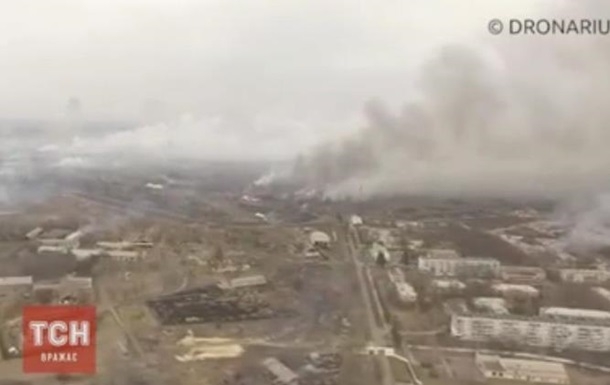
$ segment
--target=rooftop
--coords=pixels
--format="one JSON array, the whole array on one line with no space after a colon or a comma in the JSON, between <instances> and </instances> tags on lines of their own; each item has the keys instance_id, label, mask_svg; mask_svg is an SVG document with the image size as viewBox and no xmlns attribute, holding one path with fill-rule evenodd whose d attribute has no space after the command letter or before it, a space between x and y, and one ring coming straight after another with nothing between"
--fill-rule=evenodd
<instances>
[{"instance_id":1,"label":"rooftop","mask_svg":"<svg viewBox=\"0 0 610 385\"><path fill-rule=\"evenodd\" d=\"M583 318L578 320L571 318L563 318L553 317L545 315L531 316L512 314L477 313L462 312L456 311L453 316L471 318L483 318L497 320L507 320L544 323L557 324L565 324L582 325L598 327L605 327L610 328L610 320L606 319Z\"/></svg>"},{"instance_id":2,"label":"rooftop","mask_svg":"<svg viewBox=\"0 0 610 385\"><path fill-rule=\"evenodd\" d=\"M540 315L552 317L560 317L567 318L582 319L586 318L589 319L610 320L610 312L606 311L599 310L583 309L577 308L555 307L544 307L540 309Z\"/></svg>"},{"instance_id":3,"label":"rooftop","mask_svg":"<svg viewBox=\"0 0 610 385\"><path fill-rule=\"evenodd\" d=\"M383 255L386 260L390 260L390 254L387 248L382 244L378 242L373 242L369 250L370 254L373 258L377 258L381 252L382 256Z\"/></svg>"},{"instance_id":4,"label":"rooftop","mask_svg":"<svg viewBox=\"0 0 610 385\"><path fill-rule=\"evenodd\" d=\"M590 269L569 268L561 268L563 269L559 269L559 270L561 274L570 273L594 274L610 274L610 272L605 270L599 269L590 268Z\"/></svg>"},{"instance_id":5,"label":"rooftop","mask_svg":"<svg viewBox=\"0 0 610 385\"><path fill-rule=\"evenodd\" d=\"M125 259L136 258L142 256L142 253L138 252L139 251L121 250L107 250L103 253L113 258L120 258L118 259L125 258Z\"/></svg>"},{"instance_id":6,"label":"rooftop","mask_svg":"<svg viewBox=\"0 0 610 385\"><path fill-rule=\"evenodd\" d=\"M262 363L277 379L284 383L289 383L298 380L298 375L285 365L277 359L273 357L265 359Z\"/></svg>"},{"instance_id":7,"label":"rooftop","mask_svg":"<svg viewBox=\"0 0 610 385\"><path fill-rule=\"evenodd\" d=\"M64 278L64 282L76 284L90 288L93 286L93 278L91 277L76 276L72 275L69 275Z\"/></svg>"},{"instance_id":8,"label":"rooftop","mask_svg":"<svg viewBox=\"0 0 610 385\"><path fill-rule=\"evenodd\" d=\"M525 266L517 266L503 265L502 267L502 271L505 272L515 274L534 274L545 273L544 269L540 268L541 267Z\"/></svg>"},{"instance_id":9,"label":"rooftop","mask_svg":"<svg viewBox=\"0 0 610 385\"><path fill-rule=\"evenodd\" d=\"M66 247L62 246L44 245L42 245L38 247L37 252L40 253L50 252L51 253L67 253L68 249Z\"/></svg>"},{"instance_id":10,"label":"rooftop","mask_svg":"<svg viewBox=\"0 0 610 385\"><path fill-rule=\"evenodd\" d=\"M69 241L74 241L80 239L83 235L84 233L80 229L69 234L64 238Z\"/></svg>"},{"instance_id":11,"label":"rooftop","mask_svg":"<svg viewBox=\"0 0 610 385\"><path fill-rule=\"evenodd\" d=\"M323 232L319 231L313 231L310 235L310 241L313 243L330 243L331 239L329 235Z\"/></svg>"},{"instance_id":12,"label":"rooftop","mask_svg":"<svg viewBox=\"0 0 610 385\"><path fill-rule=\"evenodd\" d=\"M83 249L77 248L79 249L72 249L70 252L78 259L84 259L88 258L102 254L102 250L100 249Z\"/></svg>"},{"instance_id":13,"label":"rooftop","mask_svg":"<svg viewBox=\"0 0 610 385\"><path fill-rule=\"evenodd\" d=\"M409 284L405 282L396 282L395 285L396 288L399 293L400 294L406 296L416 296L417 294L413 287Z\"/></svg>"},{"instance_id":14,"label":"rooftop","mask_svg":"<svg viewBox=\"0 0 610 385\"><path fill-rule=\"evenodd\" d=\"M454 259L459 258L459 254L455 250L451 249L432 249L428 251L428 253L427 258L444 259Z\"/></svg>"},{"instance_id":15,"label":"rooftop","mask_svg":"<svg viewBox=\"0 0 610 385\"><path fill-rule=\"evenodd\" d=\"M32 276L11 276L7 277L0 277L0 286L26 285L31 285L33 284L33 280Z\"/></svg>"},{"instance_id":16,"label":"rooftop","mask_svg":"<svg viewBox=\"0 0 610 385\"><path fill-rule=\"evenodd\" d=\"M229 280L219 285L221 288L226 289L243 287L254 286L258 286L267 284L267 279L262 275L252 275L250 276L240 277Z\"/></svg>"},{"instance_id":17,"label":"rooftop","mask_svg":"<svg viewBox=\"0 0 610 385\"><path fill-rule=\"evenodd\" d=\"M476 359L477 363L482 366L488 371L493 371L497 372L506 371L510 371L527 372L528 376L541 377L546 377L550 375L560 377L568 377L567 373L563 364L552 362L533 360L510 358L505 358L493 355L477 354Z\"/></svg>"},{"instance_id":18,"label":"rooftop","mask_svg":"<svg viewBox=\"0 0 610 385\"><path fill-rule=\"evenodd\" d=\"M501 264L497 259L485 257L448 257L429 254L424 257L418 258L421 260L431 259L432 260L441 260L454 261L458 263L486 263Z\"/></svg>"},{"instance_id":19,"label":"rooftop","mask_svg":"<svg viewBox=\"0 0 610 385\"><path fill-rule=\"evenodd\" d=\"M63 239L74 231L67 229L62 229L58 228L56 229L52 229L48 231L42 233L40 236L41 239Z\"/></svg>"},{"instance_id":20,"label":"rooftop","mask_svg":"<svg viewBox=\"0 0 610 385\"><path fill-rule=\"evenodd\" d=\"M458 280L454 279L434 279L436 280L432 280L432 285L438 288L444 289L447 288L453 288L462 289L466 287L466 285L462 282Z\"/></svg>"},{"instance_id":21,"label":"rooftop","mask_svg":"<svg viewBox=\"0 0 610 385\"><path fill-rule=\"evenodd\" d=\"M513 291L518 291L527 293L535 295L539 294L539 290L530 285L516 284L508 284L503 283L499 284L492 285L492 289L500 292Z\"/></svg>"},{"instance_id":22,"label":"rooftop","mask_svg":"<svg viewBox=\"0 0 610 385\"><path fill-rule=\"evenodd\" d=\"M507 307L506 301L502 298L492 297L478 297L473 300L473 305L478 308L488 309L488 310L492 311L496 314L509 314Z\"/></svg>"}]
</instances>

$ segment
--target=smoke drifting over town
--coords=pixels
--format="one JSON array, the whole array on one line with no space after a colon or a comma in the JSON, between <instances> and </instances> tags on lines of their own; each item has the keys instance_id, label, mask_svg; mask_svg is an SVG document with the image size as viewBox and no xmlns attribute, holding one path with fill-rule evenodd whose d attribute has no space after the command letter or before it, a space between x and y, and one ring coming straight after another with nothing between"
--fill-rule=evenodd
<instances>
[{"instance_id":1,"label":"smoke drifting over town","mask_svg":"<svg viewBox=\"0 0 610 385\"><path fill-rule=\"evenodd\" d=\"M495 195L557 195L595 191L606 188L610 173L610 155L606 144L610 139L607 89L610 85L610 43L606 36L491 36L481 36L480 44L444 46L423 66L415 85L416 93L406 89L404 94L414 94L400 110L389 108L379 101L372 101L365 106L366 127L348 140L320 147L316 153L298 160L294 174L324 190L329 197L362 197L408 193L419 193ZM544 17L599 17L610 15L608 6L600 2L572 2L545 12Z\"/></svg>"},{"instance_id":2,"label":"smoke drifting over town","mask_svg":"<svg viewBox=\"0 0 610 385\"><path fill-rule=\"evenodd\" d=\"M452 15L439 14L424 24L408 17L410 9L415 14L435 14L426 2L391 2L367 11L332 4L345 19L339 32L335 18L320 21L325 38L311 35L305 24L296 24L283 36L271 30L278 15L297 23L303 15L289 5L251 16L259 29L233 36L234 57L190 57L192 49L174 52L183 62L216 63L214 67L193 71L172 70L173 61L157 63L160 71L176 74L171 89L183 86L193 98L180 109L196 113L184 115L170 113L178 104L162 83L145 97L147 109L164 118L147 117L145 124L88 135L74 127L87 120L89 112L102 105L93 94L73 86L66 98L67 129L49 129L46 140L5 140L3 148L6 152L29 151L59 154L54 166L61 169L128 166L132 158L154 160L189 158L201 160L274 161L296 159L290 178L321 191L329 198L357 198L401 194L478 195L509 196L520 195L553 196L594 195L609 189L610 155L606 144L610 138L607 91L610 87L610 42L605 35L490 35L486 23L495 16L507 24L510 17L592 19L610 18L610 6L600 1L532 2L480 3L480 11L468 15L461 24ZM295 50L289 38L304 43L329 43L312 55L305 50ZM279 60L270 67L270 56L286 57L287 52L299 55L298 66ZM0 170L9 185L11 174L24 175L5 163ZM287 175L277 171L261 178L257 183L270 183ZM311 2L306 14L316 14L328 2ZM135 33L127 43L139 46L149 35ZM124 105L139 104L143 95L127 94ZM364 99L378 95L365 104L359 121L352 115ZM448 14L463 7L460 2L444 1ZM251 33L258 39L260 51L248 51ZM192 3L186 9L196 15L210 10ZM402 50L413 57L402 62L395 53ZM160 3L151 8L151 15L165 12ZM382 44L391 36L400 36L392 46ZM0 190L0 201L9 201L7 189ZM243 18L243 13L230 8L226 14ZM384 28L371 22L384 19ZM331 117L330 110L343 111ZM400 71L397 66L415 67ZM242 95L247 88L254 94ZM202 49L196 52L219 52Z\"/></svg>"}]
</instances>

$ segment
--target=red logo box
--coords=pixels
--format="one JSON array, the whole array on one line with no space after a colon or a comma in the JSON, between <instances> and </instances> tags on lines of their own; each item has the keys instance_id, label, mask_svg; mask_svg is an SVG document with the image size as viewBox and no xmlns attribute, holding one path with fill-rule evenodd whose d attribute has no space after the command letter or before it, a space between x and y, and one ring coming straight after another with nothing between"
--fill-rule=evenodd
<instances>
[{"instance_id":1,"label":"red logo box","mask_svg":"<svg viewBox=\"0 0 610 385\"><path fill-rule=\"evenodd\" d=\"M25 306L23 310L23 321L22 325L23 339L23 370L27 373L53 373L62 374L73 373L94 374L96 367L96 308L91 306Z\"/></svg>"}]
</instances>

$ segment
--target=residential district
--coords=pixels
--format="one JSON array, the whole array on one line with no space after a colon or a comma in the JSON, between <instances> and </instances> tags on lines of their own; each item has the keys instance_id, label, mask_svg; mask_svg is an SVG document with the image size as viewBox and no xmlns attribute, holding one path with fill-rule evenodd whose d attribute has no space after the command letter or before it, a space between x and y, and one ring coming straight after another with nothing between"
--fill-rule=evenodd
<instances>
[{"instance_id":1,"label":"residential district","mask_svg":"<svg viewBox=\"0 0 610 385\"><path fill-rule=\"evenodd\" d=\"M132 175L96 177L72 175L61 192L16 211L6 211L0 218L0 303L2 359L0 373L12 383L155 384L291 385L452 384L610 384L610 274L607 250L571 250L564 245L566 226L554 220L547 206L527 203L449 201L437 199L406 199L369 202L330 202L306 191L279 192L263 186L231 181L229 188L214 185L213 173L195 178L136 173ZM94 304L98 311L96 377L27 375L21 371L21 308L28 304Z\"/></svg>"}]
</instances>

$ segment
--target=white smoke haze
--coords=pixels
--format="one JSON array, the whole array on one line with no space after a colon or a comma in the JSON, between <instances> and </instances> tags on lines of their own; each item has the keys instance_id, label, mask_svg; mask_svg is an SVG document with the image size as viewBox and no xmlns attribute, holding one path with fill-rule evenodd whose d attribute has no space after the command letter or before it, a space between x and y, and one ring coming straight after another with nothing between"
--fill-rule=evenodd
<instances>
[{"instance_id":1,"label":"white smoke haze","mask_svg":"<svg viewBox=\"0 0 610 385\"><path fill-rule=\"evenodd\" d=\"M409 101L400 112L392 111L380 102L371 102L365 110L368 125L350 140L327 145L295 166L295 175L324 190L330 198L359 197L413 193L459 195L528 195L557 196L598 191L607 187L610 180L610 153L606 145L610 140L608 96L610 85L610 42L607 36L481 36L477 43L446 45L423 66L416 82L416 97ZM609 7L599 2L571 2L561 8L550 9L542 14L547 17L576 17L583 15L593 18L610 17Z\"/></svg>"},{"instance_id":2,"label":"white smoke haze","mask_svg":"<svg viewBox=\"0 0 610 385\"><path fill-rule=\"evenodd\" d=\"M567 249L583 253L594 251L604 248L610 247L610 194L606 193L592 198L574 200L565 205L560 212L559 220L566 225L568 231L564 238L564 242Z\"/></svg>"},{"instance_id":3,"label":"white smoke haze","mask_svg":"<svg viewBox=\"0 0 610 385\"><path fill-rule=\"evenodd\" d=\"M129 167L131 159L168 160L180 159L249 161L297 159L292 178L333 198L363 198L399 194L479 195L594 196L610 189L610 129L606 126L610 119L610 36L557 36L489 35L486 24L490 19L529 18L610 18L610 3L600 1L506 0L470 0L467 7L461 0L393 0L349 2L329 0L287 1L272 6L261 0L234 3L217 1L156 2L139 0L80 0L81 7L51 7L40 13L15 1L0 10L0 44L3 48L0 87L0 113L47 117L59 108L69 113L62 127L52 129L48 139L25 144L3 138L2 150L9 153L34 149L58 157L53 165L61 170L97 167ZM78 133L78 123L89 118L132 119L143 108L145 124L135 124L131 129L105 132L94 137ZM2 184L23 173L9 165L0 165ZM264 185L286 177L285 171L275 169L256 182ZM569 217L576 234L581 234L579 218L588 223L588 215ZM604 212L602 200L590 206L582 207L583 212ZM9 201L8 194L0 185L0 200ZM368 99L362 115L356 111ZM77 4L72 0L59 0L63 4Z\"/></svg>"},{"instance_id":4,"label":"white smoke haze","mask_svg":"<svg viewBox=\"0 0 610 385\"><path fill-rule=\"evenodd\" d=\"M172 159L179 158L218 161L254 161L258 160L277 161L290 159L298 151L310 151L320 139L309 126L309 123L291 120L277 120L262 118L247 122L234 122L220 117L210 118L198 118L186 115L173 121L147 125L124 131L115 132L99 138L74 138L69 145L59 150L68 153L99 154L114 155L128 158L131 155ZM70 165L69 159L74 160L78 158L67 158L65 163Z\"/></svg>"}]
</instances>

